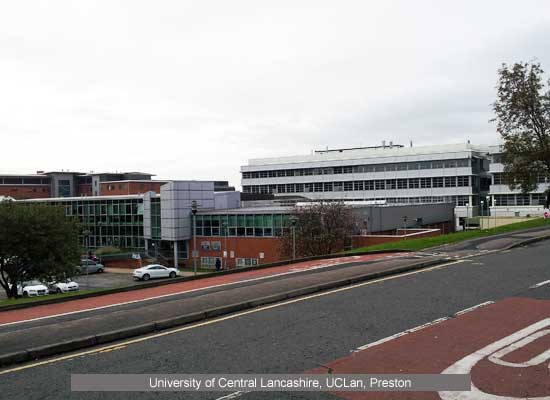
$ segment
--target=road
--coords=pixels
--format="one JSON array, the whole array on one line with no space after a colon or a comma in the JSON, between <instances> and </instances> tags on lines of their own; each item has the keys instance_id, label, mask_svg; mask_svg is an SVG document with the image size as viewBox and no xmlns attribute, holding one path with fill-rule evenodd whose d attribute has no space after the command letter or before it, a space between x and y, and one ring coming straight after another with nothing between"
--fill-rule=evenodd
<instances>
[{"instance_id":1,"label":"road","mask_svg":"<svg viewBox=\"0 0 550 400\"><path fill-rule=\"evenodd\" d=\"M231 393L70 393L70 373L299 373L309 371L326 371L327 367L338 371L370 372L391 371L398 374L403 371L440 372L451 364L472 346L481 346L493 340L484 336L505 336L517 328L543 317L550 318L550 285L535 285L550 280L550 247L547 241L530 246L456 261L421 272L411 273L401 277L368 282L234 315L194 326L189 326L147 338L118 343L118 347L100 348L0 371L0 397L8 399L142 399L155 398L216 399ZM397 394L363 393L352 396L348 394L307 393L247 393L233 397L247 399L292 399L383 398L440 398L437 393ZM488 301L495 303L374 347L365 345ZM550 378L537 383L539 392L550 397ZM423 351L417 352L415 344L424 346ZM434 337L447 338L434 344ZM541 373L549 374L546 364ZM351 351L361 349L350 358ZM478 384L485 390L483 379Z\"/></svg>"}]
</instances>

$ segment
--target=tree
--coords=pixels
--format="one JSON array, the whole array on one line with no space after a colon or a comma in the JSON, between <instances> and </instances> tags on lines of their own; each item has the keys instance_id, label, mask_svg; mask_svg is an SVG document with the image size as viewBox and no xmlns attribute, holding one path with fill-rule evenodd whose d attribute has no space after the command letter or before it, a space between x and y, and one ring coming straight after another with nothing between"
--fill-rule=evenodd
<instances>
[{"instance_id":1,"label":"tree","mask_svg":"<svg viewBox=\"0 0 550 400\"><path fill-rule=\"evenodd\" d=\"M38 279L47 281L69 276L75 273L75 267L78 263L81 251L78 239L80 227L77 222L65 216L63 208L47 205L5 201L0 203L0 284L9 298L17 298L17 283L27 280Z\"/></svg>"},{"instance_id":2,"label":"tree","mask_svg":"<svg viewBox=\"0 0 550 400\"><path fill-rule=\"evenodd\" d=\"M296 257L305 257L319 255L331 254L344 249L346 245L350 243L352 233L354 226L354 220L351 208L346 206L341 202L325 202L323 203L313 203L307 206L295 208L292 213L290 219L295 218L296 220L295 232L296 242ZM281 239L280 252L282 258L292 258L293 252L293 238L291 225L290 223L284 229Z\"/></svg>"},{"instance_id":3,"label":"tree","mask_svg":"<svg viewBox=\"0 0 550 400\"><path fill-rule=\"evenodd\" d=\"M544 72L539 63L516 63L510 67L504 64L498 72L497 98L493 106L496 115L497 129L504 141L503 154L504 173L507 177L507 182L512 190L520 188L523 193L527 193L536 189L538 177L550 177L550 80L544 85L543 78Z\"/></svg>"}]
</instances>

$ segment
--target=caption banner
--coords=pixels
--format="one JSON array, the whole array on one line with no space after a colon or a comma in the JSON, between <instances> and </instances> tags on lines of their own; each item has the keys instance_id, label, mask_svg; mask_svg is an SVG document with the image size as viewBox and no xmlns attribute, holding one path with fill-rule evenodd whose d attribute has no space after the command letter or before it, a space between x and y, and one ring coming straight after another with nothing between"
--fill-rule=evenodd
<instances>
[{"instance_id":1,"label":"caption banner","mask_svg":"<svg viewBox=\"0 0 550 400\"><path fill-rule=\"evenodd\" d=\"M71 390L95 392L102 391L138 391L142 392L159 391L336 391L470 391L470 374L381 374L377 375L365 374L360 375L344 374L315 375L303 374L71 374Z\"/></svg>"}]
</instances>

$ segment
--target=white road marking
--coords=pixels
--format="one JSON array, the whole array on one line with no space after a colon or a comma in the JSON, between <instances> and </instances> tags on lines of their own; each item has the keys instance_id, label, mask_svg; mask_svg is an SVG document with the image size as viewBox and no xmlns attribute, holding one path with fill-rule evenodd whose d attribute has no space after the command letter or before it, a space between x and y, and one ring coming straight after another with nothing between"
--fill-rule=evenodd
<instances>
[{"instance_id":1,"label":"white road marking","mask_svg":"<svg viewBox=\"0 0 550 400\"><path fill-rule=\"evenodd\" d=\"M546 285L550 284L550 280L545 281L541 282L529 287L529 289L532 289L540 287Z\"/></svg>"},{"instance_id":2,"label":"white road marking","mask_svg":"<svg viewBox=\"0 0 550 400\"><path fill-rule=\"evenodd\" d=\"M390 276L345 287L335 289L281 302L213 319L153 334L136 338L90 350L84 351L74 354L53 358L0 371L0 375L11 373L53 363L60 361L65 361L72 358L91 355L95 355L107 349L123 348L131 344L135 344L189 330L237 318L242 316L256 313L308 300L354 289L390 280L398 279L403 277L432 271L442 269L449 266L459 264L463 262L462 260L442 264L427 268Z\"/></svg>"},{"instance_id":3,"label":"white road marking","mask_svg":"<svg viewBox=\"0 0 550 400\"><path fill-rule=\"evenodd\" d=\"M433 321L426 323L392 335L371 343L361 346L351 352L358 352L381 344L392 340L397 338L426 328L437 324L445 321L449 319L448 317L442 317L444 318L439 318Z\"/></svg>"},{"instance_id":4,"label":"white road marking","mask_svg":"<svg viewBox=\"0 0 550 400\"><path fill-rule=\"evenodd\" d=\"M432 321L409 329L370 343L359 347L351 352L358 352L381 344L392 340L397 338L426 328L440 323L450 319L449 317L443 317ZM482 303L460 311L454 314L453 317L461 315L479 308L494 303L494 301L488 301L483 303Z\"/></svg>"},{"instance_id":5,"label":"white road marking","mask_svg":"<svg viewBox=\"0 0 550 400\"><path fill-rule=\"evenodd\" d=\"M315 265L309 268L297 269L292 269L286 272L259 277L216 285L172 293L140 299L123 302L85 309L50 315L23 320L0 324L1 327L47 319L94 311L109 308L131 304L164 298L204 290L250 282L293 274L301 272L314 270L351 262L353 260L347 260L329 264ZM352 258L356 259L361 256L353 256Z\"/></svg>"},{"instance_id":6,"label":"white road marking","mask_svg":"<svg viewBox=\"0 0 550 400\"><path fill-rule=\"evenodd\" d=\"M483 307L494 303L494 301L486 301L488 302L481 303L457 312L454 315L455 317L472 311L481 307Z\"/></svg>"},{"instance_id":7,"label":"white road marking","mask_svg":"<svg viewBox=\"0 0 550 400\"><path fill-rule=\"evenodd\" d=\"M226 400L235 399L241 397L244 393L248 393L249 392L244 392L238 391L222 397L217 398L216 400Z\"/></svg>"},{"instance_id":8,"label":"white road marking","mask_svg":"<svg viewBox=\"0 0 550 400\"><path fill-rule=\"evenodd\" d=\"M550 317L533 324L510 335L494 342L468 355L444 370L441 374L469 374L476 365L485 358L489 358L493 355L498 354L502 355L502 349L514 344L516 349L521 348L533 340L533 334L542 329L550 326ZM477 388L472 381L470 391L440 391L439 394L442 400L511 400L528 399L525 397L501 396L484 392ZM531 360L535 362L548 359L550 355L546 352ZM544 396L542 397L528 397L532 400L549 400L550 396Z\"/></svg>"}]
</instances>

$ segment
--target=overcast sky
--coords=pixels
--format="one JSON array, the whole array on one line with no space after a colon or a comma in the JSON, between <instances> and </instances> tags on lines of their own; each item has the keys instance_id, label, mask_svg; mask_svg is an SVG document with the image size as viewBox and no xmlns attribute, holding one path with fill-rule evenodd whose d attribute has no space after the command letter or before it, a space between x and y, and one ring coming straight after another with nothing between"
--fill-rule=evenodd
<instances>
[{"instance_id":1,"label":"overcast sky","mask_svg":"<svg viewBox=\"0 0 550 400\"><path fill-rule=\"evenodd\" d=\"M501 64L536 59L550 72L550 1L304 1L136 1L10 1L0 2L0 172L17 173L65 169L84 171L136 170L156 173L158 178L191 179L223 179L240 186L239 168L252 158L310 153L312 149L377 145L383 140L415 145L466 142L489 144L499 140L493 124L488 123L495 94L496 72Z\"/></svg>"}]
</instances>

